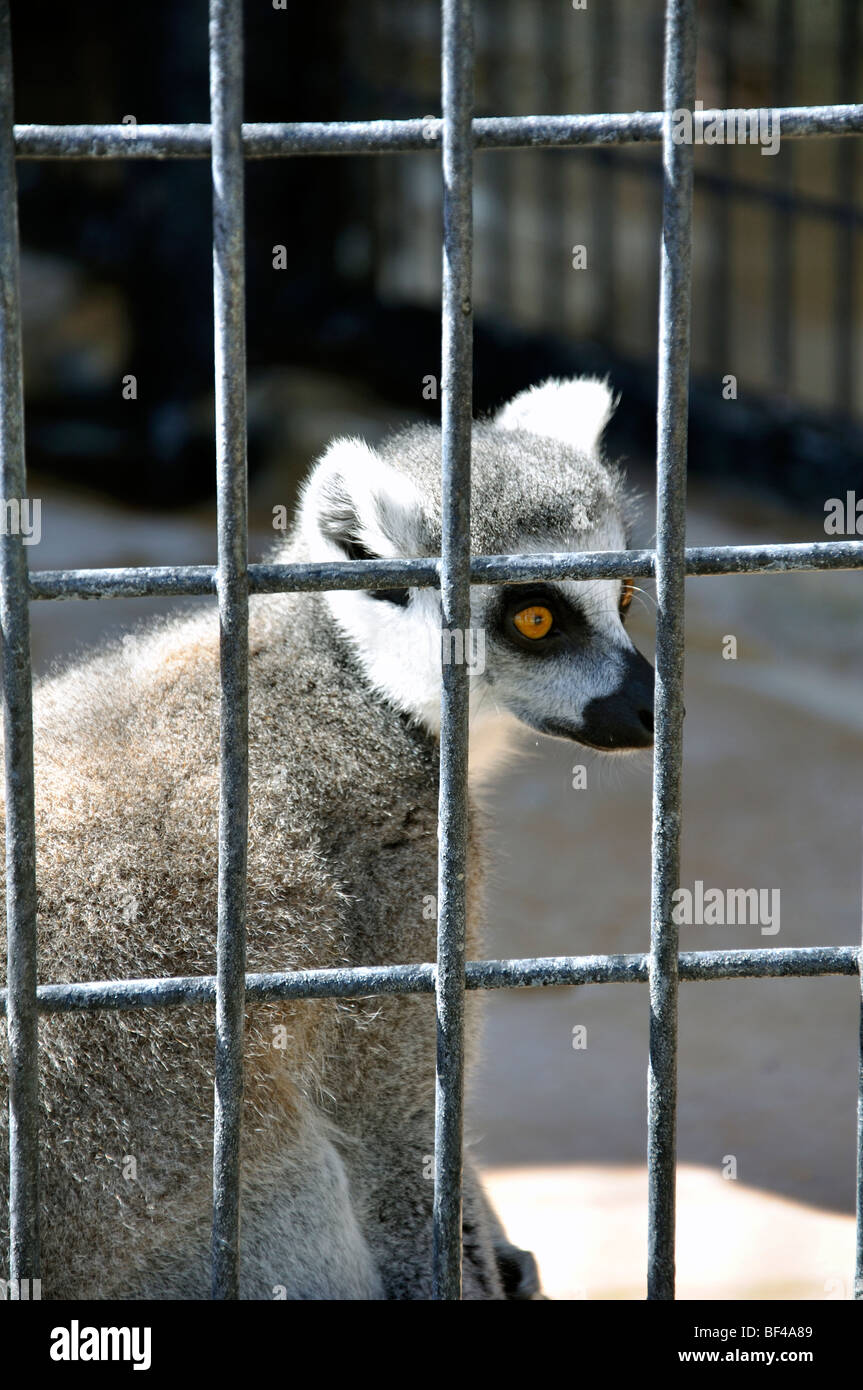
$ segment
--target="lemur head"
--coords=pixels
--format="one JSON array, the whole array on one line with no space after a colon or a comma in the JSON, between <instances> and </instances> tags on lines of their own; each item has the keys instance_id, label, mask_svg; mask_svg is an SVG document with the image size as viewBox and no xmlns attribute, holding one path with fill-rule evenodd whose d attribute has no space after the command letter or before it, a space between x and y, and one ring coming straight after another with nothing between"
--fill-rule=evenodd
<instances>
[{"instance_id":1,"label":"lemur head","mask_svg":"<svg viewBox=\"0 0 863 1390\"><path fill-rule=\"evenodd\" d=\"M633 583L617 579L471 586L471 632L445 635L444 659L464 660L470 668L472 725L506 712L537 731L606 751L626 751L650 746L653 728L653 669L634 647L623 627ZM472 448L471 545L473 555L625 549L627 543L620 476L601 458L600 439L615 405L606 382L586 379L552 380L520 393L491 420L474 424ZM422 425L396 435L376 451L357 439L335 439L314 469L302 496L299 521L302 551L309 560L425 557L441 554L441 431ZM435 733L439 731L441 644L441 607L437 589L329 592L326 597L338 624L354 646L373 688Z\"/></svg>"}]
</instances>

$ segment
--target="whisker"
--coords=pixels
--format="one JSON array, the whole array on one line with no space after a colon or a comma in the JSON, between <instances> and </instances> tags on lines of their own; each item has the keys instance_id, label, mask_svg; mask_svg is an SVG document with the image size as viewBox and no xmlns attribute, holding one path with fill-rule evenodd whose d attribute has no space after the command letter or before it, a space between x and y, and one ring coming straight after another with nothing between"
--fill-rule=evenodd
<instances>
[{"instance_id":1,"label":"whisker","mask_svg":"<svg viewBox=\"0 0 863 1390\"><path fill-rule=\"evenodd\" d=\"M640 603L646 611L655 613L657 609L657 601L654 593L639 586L634 586L633 591L633 596L637 595Z\"/></svg>"}]
</instances>

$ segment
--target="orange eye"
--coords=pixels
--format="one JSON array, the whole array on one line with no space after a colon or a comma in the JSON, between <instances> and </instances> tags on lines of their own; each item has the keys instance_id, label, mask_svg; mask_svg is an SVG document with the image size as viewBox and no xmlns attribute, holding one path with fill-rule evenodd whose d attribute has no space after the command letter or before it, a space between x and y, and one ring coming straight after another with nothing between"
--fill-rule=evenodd
<instances>
[{"instance_id":1,"label":"orange eye","mask_svg":"<svg viewBox=\"0 0 863 1390\"><path fill-rule=\"evenodd\" d=\"M541 606L529 606L516 613L513 618L513 622L520 633L527 638L536 639L544 637L550 630L553 624L553 615L547 607Z\"/></svg>"},{"instance_id":2,"label":"orange eye","mask_svg":"<svg viewBox=\"0 0 863 1390\"><path fill-rule=\"evenodd\" d=\"M620 610L622 612L627 610L631 604L634 592L634 580L630 578L623 579L623 586L619 604Z\"/></svg>"}]
</instances>

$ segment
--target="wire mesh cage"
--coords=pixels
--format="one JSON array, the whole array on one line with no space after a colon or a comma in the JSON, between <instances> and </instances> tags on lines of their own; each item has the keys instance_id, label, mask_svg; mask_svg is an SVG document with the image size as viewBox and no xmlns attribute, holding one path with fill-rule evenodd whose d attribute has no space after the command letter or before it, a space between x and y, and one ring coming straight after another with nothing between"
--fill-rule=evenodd
<instances>
[{"instance_id":1,"label":"wire mesh cage","mask_svg":"<svg viewBox=\"0 0 863 1390\"><path fill-rule=\"evenodd\" d=\"M21 536L11 531L0 539L0 599L5 727L8 984L2 994L9 1044L11 1295L22 1298L39 1276L39 1012L134 1009L196 1002L216 1009L212 1295L235 1299L239 1290L240 1166L244 1011L258 1001L426 993L435 995L438 1033L434 1177L434 1291L439 1300L461 1297L461 1190L464 1089L463 1021L465 990L638 981L648 984L650 1007L648 1111L649 1230L648 1298L674 1298L677 1024L678 981L861 974L859 945L681 952L672 910L680 857L685 578L691 576L863 568L863 543L856 541L687 548L685 544L687 422L690 343L694 145L706 122L727 113L695 110L695 0L667 0L663 112L473 118L474 24L470 0L444 0L442 12L442 117L338 123L244 124L241 0L210 0L210 125L139 125L132 140L124 126L14 126L9 0L0 4L0 405L0 474L3 498L26 498L19 295L16 160L210 159L212 167L218 537L218 565L30 572ZM465 961L468 713L468 669L461 663L442 664L438 949L434 963L246 974L244 919L248 815L248 617L250 596L273 592L438 587L445 631L468 629L470 587L531 580L622 578L655 578L657 595L657 680L650 949L642 954ZM401 154L439 150L443 179L442 426L443 541L440 559L250 566L247 554L244 239L244 161L316 153ZM663 209L660 279L656 546L646 550L571 554L475 556L470 551L470 467L472 412L472 170L475 150L660 144L662 148ZM222 638L217 974L205 977L37 984L34 788L29 603L38 600L217 594ZM784 139L863 135L863 104L774 108L769 114ZM858 1117L858 1216L856 1297L863 1297L863 1050ZM677 139L676 113L692 116L690 139Z\"/></svg>"}]
</instances>

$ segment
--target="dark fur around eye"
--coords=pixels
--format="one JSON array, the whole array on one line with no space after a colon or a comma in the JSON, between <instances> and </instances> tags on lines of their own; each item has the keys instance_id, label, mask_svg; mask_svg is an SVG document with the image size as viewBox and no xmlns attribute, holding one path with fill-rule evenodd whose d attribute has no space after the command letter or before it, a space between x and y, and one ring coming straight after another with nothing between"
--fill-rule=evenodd
<instances>
[{"instance_id":1,"label":"dark fur around eye","mask_svg":"<svg viewBox=\"0 0 863 1390\"><path fill-rule=\"evenodd\" d=\"M513 646L536 657L550 655L559 649L561 643L582 644L589 635L590 628L583 614L564 600L561 594L548 586L531 584L504 587L499 614L499 628L502 634ZM543 638L526 637L515 627L514 616L523 609L532 606L547 607L553 618L553 626Z\"/></svg>"}]
</instances>

